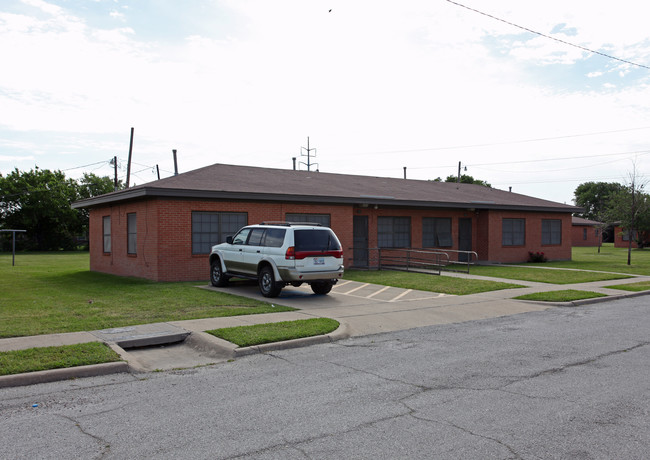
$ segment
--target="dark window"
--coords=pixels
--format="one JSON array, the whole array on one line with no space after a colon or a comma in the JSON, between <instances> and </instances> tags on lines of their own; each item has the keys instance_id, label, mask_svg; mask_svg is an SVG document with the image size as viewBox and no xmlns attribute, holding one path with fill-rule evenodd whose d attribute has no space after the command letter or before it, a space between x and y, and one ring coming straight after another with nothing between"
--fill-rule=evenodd
<instances>
[{"instance_id":1,"label":"dark window","mask_svg":"<svg viewBox=\"0 0 650 460\"><path fill-rule=\"evenodd\" d=\"M622 240L625 241L629 241L631 235L633 241L637 239L637 232L624 229L623 228L622 235Z\"/></svg>"},{"instance_id":2,"label":"dark window","mask_svg":"<svg viewBox=\"0 0 650 460\"><path fill-rule=\"evenodd\" d=\"M262 244L262 240L264 236L265 229L263 228L255 228L253 229L252 229L248 238L248 242L247 243L248 245L257 246L261 246Z\"/></svg>"},{"instance_id":3,"label":"dark window","mask_svg":"<svg viewBox=\"0 0 650 460\"><path fill-rule=\"evenodd\" d=\"M410 217L378 217L378 246L382 248L387 248L410 247L411 224Z\"/></svg>"},{"instance_id":4,"label":"dark window","mask_svg":"<svg viewBox=\"0 0 650 460\"><path fill-rule=\"evenodd\" d=\"M295 230L294 235L295 252L310 251L322 251L341 250L341 246L333 232L328 229L324 229L320 230Z\"/></svg>"},{"instance_id":5,"label":"dark window","mask_svg":"<svg viewBox=\"0 0 650 460\"><path fill-rule=\"evenodd\" d=\"M525 219L520 219L504 218L502 221L502 246L523 246L525 243Z\"/></svg>"},{"instance_id":6,"label":"dark window","mask_svg":"<svg viewBox=\"0 0 650 460\"><path fill-rule=\"evenodd\" d=\"M451 226L451 218L423 218L422 222L423 228L423 241L422 243L423 247L452 247Z\"/></svg>"},{"instance_id":7,"label":"dark window","mask_svg":"<svg viewBox=\"0 0 650 460\"><path fill-rule=\"evenodd\" d=\"M542 245L557 245L561 244L561 220L557 219L542 219Z\"/></svg>"},{"instance_id":8,"label":"dark window","mask_svg":"<svg viewBox=\"0 0 650 460\"><path fill-rule=\"evenodd\" d=\"M200 212L196 211L192 213L192 254L209 254L213 245L225 242L227 237L235 234L236 232L247 224L247 213L211 212Z\"/></svg>"},{"instance_id":9,"label":"dark window","mask_svg":"<svg viewBox=\"0 0 650 460\"><path fill-rule=\"evenodd\" d=\"M136 213L127 213L127 254L137 254L137 222Z\"/></svg>"},{"instance_id":10,"label":"dark window","mask_svg":"<svg viewBox=\"0 0 650 460\"><path fill-rule=\"evenodd\" d=\"M587 228L583 228L583 240L587 240Z\"/></svg>"},{"instance_id":11,"label":"dark window","mask_svg":"<svg viewBox=\"0 0 650 460\"><path fill-rule=\"evenodd\" d=\"M103 226L103 252L107 253L111 253L111 216L104 216L102 220Z\"/></svg>"},{"instance_id":12,"label":"dark window","mask_svg":"<svg viewBox=\"0 0 650 460\"><path fill-rule=\"evenodd\" d=\"M281 247L283 244L286 231L285 229L274 228L266 229L266 235L264 241L264 246L269 247Z\"/></svg>"},{"instance_id":13,"label":"dark window","mask_svg":"<svg viewBox=\"0 0 650 460\"><path fill-rule=\"evenodd\" d=\"M330 227L330 214L317 214L295 213L286 213L286 220L289 222L300 223L298 222L312 223L319 224L325 226Z\"/></svg>"}]
</instances>

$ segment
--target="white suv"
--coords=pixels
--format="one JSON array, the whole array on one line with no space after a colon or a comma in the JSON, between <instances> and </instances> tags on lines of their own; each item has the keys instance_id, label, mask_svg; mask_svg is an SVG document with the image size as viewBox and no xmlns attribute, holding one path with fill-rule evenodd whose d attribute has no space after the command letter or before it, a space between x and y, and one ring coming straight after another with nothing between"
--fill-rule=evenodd
<instances>
[{"instance_id":1,"label":"white suv","mask_svg":"<svg viewBox=\"0 0 650 460\"><path fill-rule=\"evenodd\" d=\"M263 223L244 227L233 237L227 237L227 242L213 246L209 258L211 274L211 285L219 287L227 286L230 277L257 279L263 297L277 297L285 285L290 284L296 287L308 282L315 294L327 294L343 274L343 252L339 240L331 229L314 224L278 223Z\"/></svg>"}]
</instances>

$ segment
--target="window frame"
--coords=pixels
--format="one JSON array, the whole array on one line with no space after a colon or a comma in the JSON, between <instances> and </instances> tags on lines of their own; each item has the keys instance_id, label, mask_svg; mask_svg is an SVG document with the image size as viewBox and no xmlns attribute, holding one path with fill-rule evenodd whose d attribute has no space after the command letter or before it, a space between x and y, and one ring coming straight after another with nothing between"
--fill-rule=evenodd
<instances>
[{"instance_id":1,"label":"window frame","mask_svg":"<svg viewBox=\"0 0 650 460\"><path fill-rule=\"evenodd\" d=\"M526 242L526 218L502 218L502 246L507 247L518 247L525 246ZM515 223L519 228L515 228Z\"/></svg>"},{"instance_id":2,"label":"window frame","mask_svg":"<svg viewBox=\"0 0 650 460\"><path fill-rule=\"evenodd\" d=\"M379 216L377 219L377 246L380 248L411 248L411 237L412 229L410 216ZM390 240L389 244L385 243Z\"/></svg>"},{"instance_id":3,"label":"window frame","mask_svg":"<svg viewBox=\"0 0 650 460\"><path fill-rule=\"evenodd\" d=\"M202 255L209 254L213 245L219 244L226 241L227 236L233 236L244 227L248 225L248 212L213 211L195 210L191 212L190 222L191 224L191 255Z\"/></svg>"},{"instance_id":4,"label":"window frame","mask_svg":"<svg viewBox=\"0 0 650 460\"><path fill-rule=\"evenodd\" d=\"M310 222L311 223L316 223L327 227L331 227L331 214L319 213L299 213L285 212L285 219L287 222L302 223ZM325 223L319 221L321 220L325 221Z\"/></svg>"},{"instance_id":5,"label":"window frame","mask_svg":"<svg viewBox=\"0 0 650 460\"><path fill-rule=\"evenodd\" d=\"M103 246L103 253L110 254L112 250L112 237L111 216L109 215L107 216L102 216L102 228L103 242L102 240Z\"/></svg>"},{"instance_id":6,"label":"window frame","mask_svg":"<svg viewBox=\"0 0 650 460\"><path fill-rule=\"evenodd\" d=\"M127 255L137 255L137 212L126 213L127 221ZM132 224L131 219L134 219Z\"/></svg>"},{"instance_id":7,"label":"window frame","mask_svg":"<svg viewBox=\"0 0 650 460\"><path fill-rule=\"evenodd\" d=\"M452 217L422 217L422 248L449 248L453 247L452 226ZM441 232L441 226L448 226L448 232ZM441 235L445 233L449 234L441 244Z\"/></svg>"},{"instance_id":8,"label":"window frame","mask_svg":"<svg viewBox=\"0 0 650 460\"><path fill-rule=\"evenodd\" d=\"M562 219L542 219L541 226L541 242L542 246L562 245Z\"/></svg>"}]
</instances>

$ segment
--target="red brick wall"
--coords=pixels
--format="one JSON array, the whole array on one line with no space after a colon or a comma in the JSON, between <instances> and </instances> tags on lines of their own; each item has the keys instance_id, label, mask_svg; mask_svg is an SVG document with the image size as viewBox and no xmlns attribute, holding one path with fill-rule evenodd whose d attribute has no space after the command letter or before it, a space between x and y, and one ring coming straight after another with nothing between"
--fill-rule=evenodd
<instances>
[{"instance_id":1,"label":"red brick wall","mask_svg":"<svg viewBox=\"0 0 650 460\"><path fill-rule=\"evenodd\" d=\"M90 214L90 270L125 276L135 276L160 281L184 281L205 280L209 279L208 254L193 255L191 243L191 211L242 212L248 214L248 224L256 224L265 221L284 221L287 213L331 214L331 226L341 241L345 254L352 245L352 206L238 202L207 201L154 198L110 207L92 208ZM127 255L126 213L137 212L137 255ZM112 249L110 254L103 254L102 216L111 215Z\"/></svg>"},{"instance_id":2,"label":"red brick wall","mask_svg":"<svg viewBox=\"0 0 650 460\"><path fill-rule=\"evenodd\" d=\"M600 245L602 234L602 228L586 225L572 225L572 246L577 247L594 247ZM584 237L586 232L586 238Z\"/></svg>"},{"instance_id":3,"label":"red brick wall","mask_svg":"<svg viewBox=\"0 0 650 460\"><path fill-rule=\"evenodd\" d=\"M157 248L158 223L157 206L154 200L141 200L117 205L91 209L89 226L90 240L90 270L125 276L135 276L154 280L158 279ZM135 255L127 255L127 213L136 212L137 220L137 243ZM103 253L103 227L102 220L104 216L111 216L111 253Z\"/></svg>"},{"instance_id":4,"label":"red brick wall","mask_svg":"<svg viewBox=\"0 0 650 460\"><path fill-rule=\"evenodd\" d=\"M422 217L452 217L452 249L458 250L458 219L472 218L472 247L482 261L523 262L527 260L529 251L543 251L549 259L571 259L571 214L513 212L507 211L472 211L456 209L387 208L361 207L345 205L228 201L213 201L153 198L104 207L92 208L90 214L90 270L125 276L136 276L158 281L184 281L207 280L209 276L208 255L192 255L191 238L191 211L236 212L247 213L249 225L267 221L284 221L287 213L304 213L327 214L331 215L331 226L342 242L346 267L352 264L353 230L353 215L368 215L369 235L369 248L377 248L378 216L411 217L411 247L422 248ZM526 218L526 245L519 247L503 247L501 243L501 220L505 218ZM562 244L553 246L541 246L541 219L562 219ZM137 255L127 255L127 212L137 214ZM112 223L112 250L110 254L103 253L102 217L110 214Z\"/></svg>"},{"instance_id":5,"label":"red brick wall","mask_svg":"<svg viewBox=\"0 0 650 460\"><path fill-rule=\"evenodd\" d=\"M481 236L488 239L479 242L479 248L487 248L487 255L479 254L481 260L493 262L514 263L528 261L528 251L537 252L543 252L549 260L571 260L571 231L572 225L570 213L555 213L508 211L491 210L487 211L481 210L479 218L483 226ZM503 218L525 218L525 244L521 246L502 246L502 222ZM560 219L562 228L561 245L542 245L542 219Z\"/></svg>"},{"instance_id":6,"label":"red brick wall","mask_svg":"<svg viewBox=\"0 0 650 460\"><path fill-rule=\"evenodd\" d=\"M623 239L623 235L626 234L626 230L619 226L616 226L614 230L614 246L618 248L628 248L629 242ZM645 242L646 240L645 246L650 245L650 235L646 232L642 233L641 232L641 236L645 235ZM632 243L631 248L637 248L638 246L636 242L636 238L632 237Z\"/></svg>"},{"instance_id":7,"label":"red brick wall","mask_svg":"<svg viewBox=\"0 0 650 460\"><path fill-rule=\"evenodd\" d=\"M372 206L368 207L356 207L354 210L354 215L362 215L368 216L369 240L369 248L378 248L378 217L411 217L411 248L423 248L423 241L422 218L427 217L438 217L451 218L452 246L444 249L458 250L458 218L472 218L472 248L476 252L477 242L477 223L476 214L470 211L455 209L433 209L411 208L390 208L380 207L376 210ZM352 253L347 254L348 261L346 265L350 265L352 261ZM451 260L456 260L456 254L450 254ZM350 241L352 241L352 231L350 222ZM375 255L371 252L370 256L371 258Z\"/></svg>"}]
</instances>

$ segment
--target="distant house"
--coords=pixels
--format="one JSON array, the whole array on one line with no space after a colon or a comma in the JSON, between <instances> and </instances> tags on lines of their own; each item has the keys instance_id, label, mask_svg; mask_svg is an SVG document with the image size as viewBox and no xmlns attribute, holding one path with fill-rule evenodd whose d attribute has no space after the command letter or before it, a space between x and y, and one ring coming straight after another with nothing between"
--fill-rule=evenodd
<instances>
[{"instance_id":1,"label":"distant house","mask_svg":"<svg viewBox=\"0 0 650 460\"><path fill-rule=\"evenodd\" d=\"M216 164L175 176L76 202L73 207L90 209L90 268L94 271L146 278L159 281L205 280L209 274L207 258L212 245L222 242L244 225L270 221L302 221L319 222L332 227L339 237L344 249L346 267L366 267L373 264L370 255L377 248L438 248L442 250L476 251L481 262L526 262L529 251L543 251L549 260L571 259L572 223L571 214L582 210L576 207L477 185L264 168Z\"/></svg>"},{"instance_id":2,"label":"distant house","mask_svg":"<svg viewBox=\"0 0 650 460\"><path fill-rule=\"evenodd\" d=\"M602 244L602 230L603 224L600 222L574 216L572 219L572 245L575 247L579 247L598 246Z\"/></svg>"},{"instance_id":3,"label":"distant house","mask_svg":"<svg viewBox=\"0 0 650 460\"><path fill-rule=\"evenodd\" d=\"M614 229L614 247L627 248L629 245L630 238L632 241L631 248L639 248L639 240L641 243L640 247L646 247L650 246L650 236L649 232L637 232L636 230L631 232L617 224Z\"/></svg>"}]
</instances>

